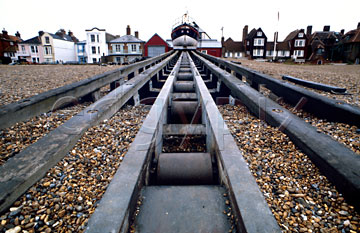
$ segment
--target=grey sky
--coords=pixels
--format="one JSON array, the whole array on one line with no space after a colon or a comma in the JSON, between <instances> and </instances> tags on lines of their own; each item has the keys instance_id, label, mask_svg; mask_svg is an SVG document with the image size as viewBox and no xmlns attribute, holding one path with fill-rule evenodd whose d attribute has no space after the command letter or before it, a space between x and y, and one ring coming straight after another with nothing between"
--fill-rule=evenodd
<instances>
[{"instance_id":1,"label":"grey sky","mask_svg":"<svg viewBox=\"0 0 360 233\"><path fill-rule=\"evenodd\" d=\"M313 32L321 30L324 25L330 25L332 30L339 31L344 28L346 32L355 28L360 20L360 0L344 0L340 1L330 0L301 0L295 1L291 0L253 0L249 1L237 0L208 1L190 0L173 1L169 0L101 0L63 0L59 1L31 0L20 0L14 1L0 0L0 25L1 29L5 28L12 36L18 31L22 34L22 39L28 39L37 35L40 30L55 33L58 29L63 28L67 31L71 30L81 40L85 39L85 30L94 27L101 28L114 35L125 35L127 25L131 25L132 33L139 31L140 39L147 41L154 33L158 33L163 39L169 39L173 22L188 10L190 15L197 23L204 30L213 38L220 40L221 36L221 28L224 27L224 38L231 37L235 40L241 40L244 25L249 25L249 29L261 27L270 40L273 40L273 35L277 28L277 15L280 11L279 34L279 39L283 40L287 34L296 29L305 28L309 25L313 25Z\"/></svg>"}]
</instances>

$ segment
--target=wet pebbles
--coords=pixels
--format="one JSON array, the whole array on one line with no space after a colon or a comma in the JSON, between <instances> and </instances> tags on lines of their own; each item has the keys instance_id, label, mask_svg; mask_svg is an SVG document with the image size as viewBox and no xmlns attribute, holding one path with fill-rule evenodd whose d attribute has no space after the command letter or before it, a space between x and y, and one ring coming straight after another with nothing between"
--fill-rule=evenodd
<instances>
[{"instance_id":1,"label":"wet pebbles","mask_svg":"<svg viewBox=\"0 0 360 233\"><path fill-rule=\"evenodd\" d=\"M221 113L245 158L249 167L266 199L271 210L279 225L284 232L350 232L354 233L360 231L360 215L355 211L353 206L347 204L343 197L329 181L319 171L306 155L299 151L286 135L249 114L245 107L225 105L227 106L219 106Z\"/></svg>"},{"instance_id":2,"label":"wet pebbles","mask_svg":"<svg viewBox=\"0 0 360 233\"><path fill-rule=\"evenodd\" d=\"M10 229L14 232L20 232L18 230L25 232L79 232L83 231L90 216L94 211L108 185L124 157L130 144L134 140L135 136L150 108L142 106L134 107L128 106L121 110L113 117L88 130L69 153L57 165L50 169L46 176L31 188L13 204L9 211L0 217L0 233Z\"/></svg>"}]
</instances>

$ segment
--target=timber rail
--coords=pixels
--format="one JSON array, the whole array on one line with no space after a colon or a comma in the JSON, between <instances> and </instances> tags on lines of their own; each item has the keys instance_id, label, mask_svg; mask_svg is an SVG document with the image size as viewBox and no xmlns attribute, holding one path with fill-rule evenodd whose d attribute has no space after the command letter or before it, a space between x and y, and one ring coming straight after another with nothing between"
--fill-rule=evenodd
<instances>
[{"instance_id":1,"label":"timber rail","mask_svg":"<svg viewBox=\"0 0 360 233\"><path fill-rule=\"evenodd\" d=\"M312 126L257 91L262 83L275 94L294 104L302 98L306 98L305 110L318 114L317 108L322 110L321 116L328 119L334 119L356 125L360 124L360 112L358 108L331 100L304 89L278 80L224 60L200 53L187 51L166 53L143 63L139 63L29 98L34 105L30 104L23 108L32 116L48 111L65 95L73 95L75 99L91 95L102 87L110 84L112 91L100 99L93 97L94 103L51 132L10 159L0 167L0 212L4 212L28 189L40 179L68 153L87 129L112 116L127 103L138 105L144 103L152 103L152 107L135 139L95 211L90 218L85 232L128 232L130 228L140 232L196 232L200 229L206 232L275 232L281 231L242 155L223 119L214 101L218 97L235 98L248 108L253 114L287 134L297 147L301 149L358 210L360 209L360 157L343 145L318 131ZM195 144L200 142L203 144L195 150L189 150L182 148L186 143ZM174 139L180 139L180 145L169 147L169 142ZM2 128L27 118L17 118L13 115L17 119L10 123L3 123ZM2 109L2 117L13 114ZM241 80L245 75L247 82Z\"/></svg>"}]
</instances>

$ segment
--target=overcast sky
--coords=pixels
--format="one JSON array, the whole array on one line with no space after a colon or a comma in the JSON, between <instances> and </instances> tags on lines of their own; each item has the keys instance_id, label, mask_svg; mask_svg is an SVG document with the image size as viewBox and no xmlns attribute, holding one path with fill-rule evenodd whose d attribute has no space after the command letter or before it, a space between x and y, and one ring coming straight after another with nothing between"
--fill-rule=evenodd
<instances>
[{"instance_id":1,"label":"overcast sky","mask_svg":"<svg viewBox=\"0 0 360 233\"><path fill-rule=\"evenodd\" d=\"M85 39L85 29L96 27L103 29L114 35L125 35L127 25L131 25L132 33L139 31L140 40L148 41L153 34L157 33L164 39L169 39L173 23L187 11L197 24L213 38L220 40L222 26L225 39L229 37L241 41L243 25L249 25L249 29L261 27L269 39L273 41L273 34L279 27L279 39L283 40L287 34L296 29L306 28L309 24L313 26L313 32L322 30L324 25L330 25L332 31L339 31L344 28L346 32L355 28L360 20L360 0L344 0L340 1L330 0L246 0L222 0L218 1L208 0L182 0L178 1L166 0L64 0L57 1L44 0L0 0L0 27L6 29L10 35L14 35L19 30L23 39L28 39L37 35L39 30L54 33L61 28L73 31L76 37L81 40ZM278 11L280 15L280 22L277 21Z\"/></svg>"}]
</instances>

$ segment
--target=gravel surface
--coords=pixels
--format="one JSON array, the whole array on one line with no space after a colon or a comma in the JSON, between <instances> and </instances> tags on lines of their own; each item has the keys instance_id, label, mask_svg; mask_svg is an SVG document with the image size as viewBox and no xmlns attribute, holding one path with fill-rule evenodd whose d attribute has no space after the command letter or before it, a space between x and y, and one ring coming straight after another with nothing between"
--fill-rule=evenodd
<instances>
[{"instance_id":1,"label":"gravel surface","mask_svg":"<svg viewBox=\"0 0 360 233\"><path fill-rule=\"evenodd\" d=\"M294 114L303 119L310 124L315 127L321 132L326 134L333 138L333 139L346 146L350 149L356 153L360 155L360 129L355 126L353 126L343 123L327 121L326 119L320 119L311 114L304 111L302 109L296 110L291 106L287 104L282 101L277 102L282 106L289 110Z\"/></svg>"},{"instance_id":2,"label":"gravel surface","mask_svg":"<svg viewBox=\"0 0 360 233\"><path fill-rule=\"evenodd\" d=\"M107 71L119 68L121 66L109 66L87 65L15 65L17 66L0 65L0 105L3 105L15 102L52 89L56 88L82 80Z\"/></svg>"},{"instance_id":3,"label":"gravel surface","mask_svg":"<svg viewBox=\"0 0 360 233\"><path fill-rule=\"evenodd\" d=\"M306 88L310 90L333 99L342 100L353 105L360 106L360 65L295 65L265 62L258 62L253 60L241 59L229 59L232 60L240 61L244 66L282 80L282 75L289 75L297 78L345 88L347 88L347 92L352 95L338 95L312 89Z\"/></svg>"},{"instance_id":4,"label":"gravel surface","mask_svg":"<svg viewBox=\"0 0 360 233\"><path fill-rule=\"evenodd\" d=\"M0 232L4 232L9 229L26 232L82 232L90 216L93 212L120 164L139 129L148 112L149 107L143 106L134 107L130 106L126 106L110 119L104 121L97 126L93 127L87 131L72 150L54 167L50 169L46 176L32 187L13 204L9 211L0 217Z\"/></svg>"},{"instance_id":5,"label":"gravel surface","mask_svg":"<svg viewBox=\"0 0 360 233\"><path fill-rule=\"evenodd\" d=\"M219 106L221 113L245 158L249 167L266 199L270 208L274 215L279 225L284 232L319 232L323 233L332 232L359 232L360 228L360 215L355 211L353 206L349 205L342 196L330 182L321 174L317 168L306 155L299 151L286 135L249 114L246 108L242 106L236 106L227 105L223 106Z\"/></svg>"},{"instance_id":6,"label":"gravel surface","mask_svg":"<svg viewBox=\"0 0 360 233\"><path fill-rule=\"evenodd\" d=\"M90 104L90 102L80 104L76 105L55 111L42 114L39 116L33 117L27 121L17 123L11 127L1 130L0 131L0 166L5 163L8 159L17 154L30 145L34 143L42 137L68 120L79 112L84 108Z\"/></svg>"}]
</instances>

